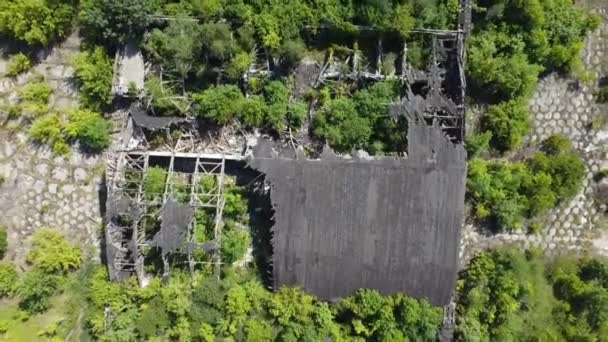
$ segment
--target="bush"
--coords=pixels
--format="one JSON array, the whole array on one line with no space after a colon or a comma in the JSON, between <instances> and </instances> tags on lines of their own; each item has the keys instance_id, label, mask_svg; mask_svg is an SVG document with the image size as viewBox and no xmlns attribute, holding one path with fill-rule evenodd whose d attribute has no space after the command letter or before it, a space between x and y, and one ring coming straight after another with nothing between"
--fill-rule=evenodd
<instances>
[{"instance_id":1,"label":"bush","mask_svg":"<svg viewBox=\"0 0 608 342\"><path fill-rule=\"evenodd\" d=\"M516 149L523 143L523 139L528 132L530 124L529 121L529 111L524 99L520 98L489 107L487 113L482 120L482 124L483 130L491 131L492 137L491 142L492 146L502 152Z\"/></svg>"},{"instance_id":2,"label":"bush","mask_svg":"<svg viewBox=\"0 0 608 342\"><path fill-rule=\"evenodd\" d=\"M7 227L2 225L0 225L0 258L1 260L4 256L7 250L8 246L8 236Z\"/></svg>"},{"instance_id":3,"label":"bush","mask_svg":"<svg viewBox=\"0 0 608 342\"><path fill-rule=\"evenodd\" d=\"M468 158L475 158L487 152L489 148L489 144L491 140L492 136L492 132L486 131L480 134L472 134L466 138L466 149L468 154Z\"/></svg>"},{"instance_id":4,"label":"bush","mask_svg":"<svg viewBox=\"0 0 608 342\"><path fill-rule=\"evenodd\" d=\"M226 124L233 120L240 112L244 98L244 97L239 88L233 85L225 85L221 86L215 86L192 96L194 101L194 108L198 116L200 117L209 119L219 124Z\"/></svg>"},{"instance_id":5,"label":"bush","mask_svg":"<svg viewBox=\"0 0 608 342\"><path fill-rule=\"evenodd\" d=\"M523 163L514 163L492 162L479 159L474 159L469 162L467 184L468 196L473 200L475 216L480 219L491 219L502 229L519 229L526 217L533 217L555 206L558 202L567 200L573 197L581 187L585 172L584 164L581 158L572 151L568 142L558 135L547 139L542 145L551 146L550 151L560 151L551 154L539 152L532 158Z\"/></svg>"},{"instance_id":6,"label":"bush","mask_svg":"<svg viewBox=\"0 0 608 342\"><path fill-rule=\"evenodd\" d=\"M34 234L32 242L32 249L27 256L27 261L33 265L35 269L49 274L58 273L62 274L79 267L81 260L81 252L79 248L72 245L59 233L49 228L44 228L39 230Z\"/></svg>"},{"instance_id":7,"label":"bush","mask_svg":"<svg viewBox=\"0 0 608 342\"><path fill-rule=\"evenodd\" d=\"M596 102L601 103L608 103L608 87L601 87L596 93L595 92Z\"/></svg>"},{"instance_id":8,"label":"bush","mask_svg":"<svg viewBox=\"0 0 608 342\"><path fill-rule=\"evenodd\" d=\"M314 125L314 133L317 137L325 139L332 147L341 152L346 152L355 149L365 148L368 144L373 132L371 123L364 117L358 115L355 104L352 100L345 98L339 98L332 101L320 112L315 116Z\"/></svg>"},{"instance_id":9,"label":"bush","mask_svg":"<svg viewBox=\"0 0 608 342\"><path fill-rule=\"evenodd\" d=\"M376 83L369 87L358 91L350 98L340 95L332 101L327 91L321 90L323 106L316 115L313 124L314 135L325 140L335 149L341 152L346 152L355 149L365 149L371 153L394 152L401 152L405 150L406 140L404 132L406 129L401 121L394 121L388 117L388 104L397 97L399 88L396 82L387 81Z\"/></svg>"},{"instance_id":10,"label":"bush","mask_svg":"<svg viewBox=\"0 0 608 342\"><path fill-rule=\"evenodd\" d=\"M32 63L28 56L22 53L18 53L10 58L8 63L7 70L7 76L14 77L18 75L31 69Z\"/></svg>"},{"instance_id":11,"label":"bush","mask_svg":"<svg viewBox=\"0 0 608 342\"><path fill-rule=\"evenodd\" d=\"M75 10L74 3L70 0L16 0L14 1L5 1L0 4L0 33L26 42L30 45L41 45L46 46L59 39L65 37L69 30Z\"/></svg>"},{"instance_id":12,"label":"bush","mask_svg":"<svg viewBox=\"0 0 608 342\"><path fill-rule=\"evenodd\" d=\"M554 134L545 139L542 143L542 147L546 154L555 155L561 154L568 153L572 151L572 145L569 139L565 135L561 134Z\"/></svg>"},{"instance_id":13,"label":"bush","mask_svg":"<svg viewBox=\"0 0 608 342\"><path fill-rule=\"evenodd\" d=\"M247 127L262 127L267 113L268 109L264 100L261 96L253 96L244 101L240 117L243 124Z\"/></svg>"},{"instance_id":14,"label":"bush","mask_svg":"<svg viewBox=\"0 0 608 342\"><path fill-rule=\"evenodd\" d=\"M0 298L5 297L11 296L17 288L18 275L16 269L14 265L7 262L0 262Z\"/></svg>"},{"instance_id":15,"label":"bush","mask_svg":"<svg viewBox=\"0 0 608 342\"><path fill-rule=\"evenodd\" d=\"M225 73L228 78L232 80L239 80L248 69L251 64L253 60L253 56L249 53L243 51L238 53L233 57L228 65L225 70Z\"/></svg>"},{"instance_id":16,"label":"bush","mask_svg":"<svg viewBox=\"0 0 608 342\"><path fill-rule=\"evenodd\" d=\"M527 97L534 87L540 71L557 69L572 71L580 64L579 55L584 45L583 42L586 32L593 29L598 25L597 17L590 15L568 0L544 1L507 1L499 2L482 0L477 5L477 15L473 16L475 30L468 43L468 57L467 70L473 86L477 88L477 93L504 101L518 97ZM521 16L511 15L520 12Z\"/></svg>"},{"instance_id":17,"label":"bush","mask_svg":"<svg viewBox=\"0 0 608 342\"><path fill-rule=\"evenodd\" d=\"M251 240L249 232L245 230L236 229L232 229L224 232L223 233L221 245L222 261L229 264L239 260L244 256L247 250L251 244Z\"/></svg>"},{"instance_id":18,"label":"bush","mask_svg":"<svg viewBox=\"0 0 608 342\"><path fill-rule=\"evenodd\" d=\"M153 200L162 197L165 187L167 174L166 170L161 167L156 166L148 169L146 175L144 186L144 192L148 200Z\"/></svg>"},{"instance_id":19,"label":"bush","mask_svg":"<svg viewBox=\"0 0 608 342\"><path fill-rule=\"evenodd\" d=\"M456 339L460 341L533 341L574 341L579 339L590 341L602 340L608 320L607 293L608 295L608 265L604 259L579 258L571 256L563 256L556 258L549 258L533 250L524 252L512 249L501 249L483 253L472 259L468 267L461 272L457 288L458 293Z\"/></svg>"},{"instance_id":20,"label":"bush","mask_svg":"<svg viewBox=\"0 0 608 342\"><path fill-rule=\"evenodd\" d=\"M62 138L63 123L57 114L53 113L39 118L33 122L32 126L29 132L31 138L42 143L53 144L58 141Z\"/></svg>"},{"instance_id":21,"label":"bush","mask_svg":"<svg viewBox=\"0 0 608 342\"><path fill-rule=\"evenodd\" d=\"M23 88L18 91L19 95L21 96L24 101L34 104L46 105L53 91L51 87L48 83L44 82L33 82L28 84Z\"/></svg>"},{"instance_id":22,"label":"bush","mask_svg":"<svg viewBox=\"0 0 608 342\"><path fill-rule=\"evenodd\" d=\"M18 287L17 292L20 299L20 307L28 313L36 313L43 312L49 308L51 296L56 292L59 284L59 280L57 276L46 273L41 270L33 270L33 271L26 273Z\"/></svg>"},{"instance_id":23,"label":"bush","mask_svg":"<svg viewBox=\"0 0 608 342\"><path fill-rule=\"evenodd\" d=\"M98 152L108 147L111 142L110 130L112 125L99 114L88 110L75 110L67 114L68 119L64 130L67 138L77 140L81 143L82 146L90 150Z\"/></svg>"},{"instance_id":24,"label":"bush","mask_svg":"<svg viewBox=\"0 0 608 342\"><path fill-rule=\"evenodd\" d=\"M80 53L73 59L71 63L75 70L75 76L79 83L81 100L83 105L88 108L93 110L100 111L112 102L112 84L113 64L103 47L96 47L89 51Z\"/></svg>"},{"instance_id":25,"label":"bush","mask_svg":"<svg viewBox=\"0 0 608 342\"><path fill-rule=\"evenodd\" d=\"M131 38L139 39L152 20L151 16L154 12L157 6L157 2L145 0L83 0L80 5L79 19L82 26L83 32L93 40L99 40L112 46L118 46L126 43Z\"/></svg>"}]
</instances>

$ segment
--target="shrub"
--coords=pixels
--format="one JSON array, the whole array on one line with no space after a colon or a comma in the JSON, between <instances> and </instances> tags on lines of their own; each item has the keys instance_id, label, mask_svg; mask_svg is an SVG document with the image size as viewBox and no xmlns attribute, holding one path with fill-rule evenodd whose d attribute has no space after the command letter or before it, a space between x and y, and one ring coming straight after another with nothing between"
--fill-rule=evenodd
<instances>
[{"instance_id":1,"label":"shrub","mask_svg":"<svg viewBox=\"0 0 608 342\"><path fill-rule=\"evenodd\" d=\"M243 124L247 127L262 127L264 123L265 116L268 109L262 97L258 96L252 96L244 101L240 117Z\"/></svg>"},{"instance_id":2,"label":"shrub","mask_svg":"<svg viewBox=\"0 0 608 342\"><path fill-rule=\"evenodd\" d=\"M226 124L233 120L240 112L243 104L244 97L239 88L233 85L225 85L221 86L215 86L192 96L195 103L194 108L198 116L200 117L209 119L219 124Z\"/></svg>"},{"instance_id":3,"label":"shrub","mask_svg":"<svg viewBox=\"0 0 608 342\"><path fill-rule=\"evenodd\" d=\"M466 138L466 149L468 154L468 158L474 158L478 157L488 151L490 141L492 137L492 133L490 131L486 131L479 134L472 134Z\"/></svg>"},{"instance_id":4,"label":"shrub","mask_svg":"<svg viewBox=\"0 0 608 342\"><path fill-rule=\"evenodd\" d=\"M237 80L241 78L246 71L247 71L253 60L253 56L249 53L243 51L238 53L233 57L228 65L225 70L225 73L228 78L232 80Z\"/></svg>"},{"instance_id":5,"label":"shrub","mask_svg":"<svg viewBox=\"0 0 608 342\"><path fill-rule=\"evenodd\" d=\"M64 132L68 138L78 140L84 147L94 151L101 151L110 145L111 141L110 131L112 125L99 114L95 112L87 110L75 110L67 114L68 121L65 126Z\"/></svg>"},{"instance_id":6,"label":"shrub","mask_svg":"<svg viewBox=\"0 0 608 342\"><path fill-rule=\"evenodd\" d=\"M59 279L54 275L46 273L41 270L34 270L25 274L17 289L17 293L20 299L20 307L27 312L32 313L44 312L50 305L50 297L54 294L58 287L59 283Z\"/></svg>"},{"instance_id":7,"label":"shrub","mask_svg":"<svg viewBox=\"0 0 608 342\"><path fill-rule=\"evenodd\" d=\"M542 230L542 226L541 225L537 223L534 223L529 226L528 231L529 234L538 234Z\"/></svg>"},{"instance_id":8,"label":"shrub","mask_svg":"<svg viewBox=\"0 0 608 342\"><path fill-rule=\"evenodd\" d=\"M232 263L241 259L245 254L247 250L251 244L251 238L249 232L245 230L237 229L233 229L223 232L223 234L221 243L222 261L228 263Z\"/></svg>"},{"instance_id":9,"label":"shrub","mask_svg":"<svg viewBox=\"0 0 608 342\"><path fill-rule=\"evenodd\" d=\"M156 166L148 169L146 175L144 186L144 191L147 199L151 200L159 198L164 192L166 180L166 170L161 167Z\"/></svg>"},{"instance_id":10,"label":"shrub","mask_svg":"<svg viewBox=\"0 0 608 342\"><path fill-rule=\"evenodd\" d=\"M113 97L112 92L112 77L113 69L112 62L106 53L105 49L101 47L96 47L89 51L80 53L73 59L71 63L75 70L75 76L79 83L81 100L84 106L90 109L99 111L111 103Z\"/></svg>"},{"instance_id":11,"label":"shrub","mask_svg":"<svg viewBox=\"0 0 608 342\"><path fill-rule=\"evenodd\" d=\"M17 287L18 275L16 269L14 265L7 262L0 262L0 298L10 296L13 294Z\"/></svg>"},{"instance_id":12,"label":"shrub","mask_svg":"<svg viewBox=\"0 0 608 342\"><path fill-rule=\"evenodd\" d=\"M7 75L13 77L18 75L31 69L32 63L28 56L22 53L18 53L10 58L8 63L7 70Z\"/></svg>"},{"instance_id":13,"label":"shrub","mask_svg":"<svg viewBox=\"0 0 608 342\"><path fill-rule=\"evenodd\" d=\"M483 129L492 132L491 145L502 152L515 149L521 145L524 137L527 133L529 129L529 112L526 104L524 100L520 98L489 107L488 111L482 120L482 125Z\"/></svg>"},{"instance_id":14,"label":"shrub","mask_svg":"<svg viewBox=\"0 0 608 342\"><path fill-rule=\"evenodd\" d=\"M125 44L129 38L139 38L145 31L151 21L151 16L156 8L158 2L145 0L83 0L80 5L79 19L85 34L95 40L100 40L111 45L116 45Z\"/></svg>"},{"instance_id":15,"label":"shrub","mask_svg":"<svg viewBox=\"0 0 608 342\"><path fill-rule=\"evenodd\" d=\"M561 134L554 134L545 139L542 143L542 147L544 151L548 154L555 155L567 153L571 152L572 148L572 145L570 141L565 135Z\"/></svg>"},{"instance_id":16,"label":"shrub","mask_svg":"<svg viewBox=\"0 0 608 342\"><path fill-rule=\"evenodd\" d=\"M32 242L32 249L27 256L27 261L33 265L37 269L48 274L57 273L65 273L80 266L81 258L81 252L79 248L72 245L59 233L54 230L48 228L44 228L39 230L34 234Z\"/></svg>"},{"instance_id":17,"label":"shrub","mask_svg":"<svg viewBox=\"0 0 608 342\"><path fill-rule=\"evenodd\" d=\"M330 104L315 116L314 127L314 132L316 136L324 139L333 147L338 151L345 152L355 148L364 148L372 135L372 128L368 119L357 115L356 107L352 100L345 98L339 98L330 102Z\"/></svg>"},{"instance_id":18,"label":"shrub","mask_svg":"<svg viewBox=\"0 0 608 342\"><path fill-rule=\"evenodd\" d=\"M0 33L7 35L26 42L30 45L35 45L39 44L45 46L65 36L68 31L72 21L75 7L72 1L68 0L38 0L34 1L28 0L16 0L14 1L4 1L0 6Z\"/></svg>"},{"instance_id":19,"label":"shrub","mask_svg":"<svg viewBox=\"0 0 608 342\"><path fill-rule=\"evenodd\" d=\"M22 97L24 101L35 104L46 105L53 91L50 85L45 82L33 82L28 84L23 88L18 91L20 96Z\"/></svg>"},{"instance_id":20,"label":"shrub","mask_svg":"<svg viewBox=\"0 0 608 342\"><path fill-rule=\"evenodd\" d=\"M8 238L7 227L2 225L0 225L0 258L1 260L4 256L7 250L8 246Z\"/></svg>"},{"instance_id":21,"label":"shrub","mask_svg":"<svg viewBox=\"0 0 608 342\"><path fill-rule=\"evenodd\" d=\"M469 162L467 183L468 196L473 200L475 216L480 219L492 219L500 229L519 229L526 217L533 217L555 206L558 202L570 199L578 192L581 187L585 172L584 164L581 157L572 152L569 142L558 136L553 136L543 142L543 146L550 146L551 154L539 152L532 158L523 163L514 163L494 162L478 159L474 159Z\"/></svg>"},{"instance_id":22,"label":"shrub","mask_svg":"<svg viewBox=\"0 0 608 342\"><path fill-rule=\"evenodd\" d=\"M63 124L61 120L57 114L53 113L41 117L34 121L30 129L29 133L31 138L38 141L42 143L53 144L57 141L61 140L61 137L63 128Z\"/></svg>"},{"instance_id":23,"label":"shrub","mask_svg":"<svg viewBox=\"0 0 608 342\"><path fill-rule=\"evenodd\" d=\"M595 93L596 101L599 103L608 103L608 87L602 87Z\"/></svg>"}]
</instances>

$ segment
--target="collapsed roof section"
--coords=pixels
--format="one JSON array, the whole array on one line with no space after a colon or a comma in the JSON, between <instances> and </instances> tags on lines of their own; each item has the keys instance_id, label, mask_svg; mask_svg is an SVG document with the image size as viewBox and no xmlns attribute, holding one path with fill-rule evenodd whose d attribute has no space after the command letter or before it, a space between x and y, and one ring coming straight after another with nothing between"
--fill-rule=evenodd
<instances>
[{"instance_id":1,"label":"collapsed roof section","mask_svg":"<svg viewBox=\"0 0 608 342\"><path fill-rule=\"evenodd\" d=\"M189 120L185 117L169 116L153 116L147 113L141 106L138 102L134 102L129 109L129 113L135 125L139 127L147 129L151 131L155 131L160 129L167 128L175 124L186 122Z\"/></svg>"},{"instance_id":2,"label":"collapsed roof section","mask_svg":"<svg viewBox=\"0 0 608 342\"><path fill-rule=\"evenodd\" d=\"M326 151L320 160L288 159L259 153L249 162L252 167L264 173L271 186L270 194L275 213L275 224L273 228L273 275L275 288L284 285L299 286L325 300L330 300L346 296L361 288L372 288L386 294L402 292L420 298L427 298L435 305L447 305L455 285L458 267L458 253L461 224L463 219L466 166L466 153L462 145L452 143L437 124L429 126L421 122L411 122L408 135L409 146L408 159L386 158L368 160L340 158Z\"/></svg>"},{"instance_id":3,"label":"collapsed roof section","mask_svg":"<svg viewBox=\"0 0 608 342\"><path fill-rule=\"evenodd\" d=\"M168 277L170 270L169 255L183 255L192 272L196 264L213 264L219 276L221 262L219 246L221 237L221 217L224 204L223 193L223 184L225 160L223 156L157 152L132 152L119 152L115 165L110 168L111 174L107 182L109 196L106 202L106 224L105 235L107 264L111 280L120 280L136 275L141 285L145 284L147 277L145 267L151 249L156 248L160 250L163 266L163 275ZM195 229L197 222L194 211L204 208L214 212L213 240L200 242L195 239ZM163 191L151 193L145 188L151 167L163 169L164 178ZM194 255L200 252L212 254L211 261L202 261Z\"/></svg>"}]
</instances>

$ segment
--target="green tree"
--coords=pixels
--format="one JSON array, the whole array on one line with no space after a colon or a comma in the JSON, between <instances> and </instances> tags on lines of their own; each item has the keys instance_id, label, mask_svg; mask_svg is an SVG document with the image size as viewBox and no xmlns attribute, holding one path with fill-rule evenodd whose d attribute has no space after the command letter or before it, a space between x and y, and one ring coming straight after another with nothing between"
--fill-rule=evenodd
<instances>
[{"instance_id":1,"label":"green tree","mask_svg":"<svg viewBox=\"0 0 608 342\"><path fill-rule=\"evenodd\" d=\"M194 101L194 109L198 116L204 118L209 119L219 124L226 124L233 120L240 112L243 104L244 96L238 87L233 85L224 85L210 88L200 93L196 93L192 97Z\"/></svg>"},{"instance_id":2,"label":"green tree","mask_svg":"<svg viewBox=\"0 0 608 342\"><path fill-rule=\"evenodd\" d=\"M17 54L10 57L7 69L7 75L14 77L18 75L31 69L32 67L32 62L28 56L20 52Z\"/></svg>"},{"instance_id":3,"label":"green tree","mask_svg":"<svg viewBox=\"0 0 608 342\"><path fill-rule=\"evenodd\" d=\"M169 317L164 307L162 299L158 297L155 297L147 303L143 304L140 310L140 314L137 320L136 327L139 336L143 338L158 336L168 328L170 324Z\"/></svg>"},{"instance_id":4,"label":"green tree","mask_svg":"<svg viewBox=\"0 0 608 342\"><path fill-rule=\"evenodd\" d=\"M75 5L74 1L68 0L15 0L13 1L3 1L0 5L0 33L26 42L30 45L39 45L46 46L59 39L65 37L69 30L74 14Z\"/></svg>"},{"instance_id":5,"label":"green tree","mask_svg":"<svg viewBox=\"0 0 608 342\"><path fill-rule=\"evenodd\" d=\"M357 115L355 103L351 100L346 98L339 98L330 102L326 108L315 116L314 121L314 134L319 137L325 140L338 151L345 152L355 148L364 148L367 144L373 132L371 125L368 119Z\"/></svg>"},{"instance_id":6,"label":"green tree","mask_svg":"<svg viewBox=\"0 0 608 342\"><path fill-rule=\"evenodd\" d=\"M99 114L95 112L87 110L75 110L68 113L67 118L68 119L64 129L67 138L77 140L81 143L82 146L91 151L100 151L108 147L111 142L110 130L112 125Z\"/></svg>"},{"instance_id":7,"label":"green tree","mask_svg":"<svg viewBox=\"0 0 608 342\"><path fill-rule=\"evenodd\" d=\"M162 197L165 189L167 174L166 170L159 166L149 167L146 174L144 185L144 191L145 195L148 200L157 200Z\"/></svg>"},{"instance_id":8,"label":"green tree","mask_svg":"<svg viewBox=\"0 0 608 342\"><path fill-rule=\"evenodd\" d=\"M199 38L201 34L201 28L199 24L190 20L179 20L170 21L168 26L162 30L158 29L153 30L145 43L144 47L148 53L156 62L161 64L167 72L172 72L178 75L182 84L182 90L184 90L186 81L192 71L196 71L203 67L198 61L200 58L203 48L203 40Z\"/></svg>"},{"instance_id":9,"label":"green tree","mask_svg":"<svg viewBox=\"0 0 608 342\"><path fill-rule=\"evenodd\" d=\"M251 238L249 232L244 230L236 229L232 229L223 232L221 247L222 257L222 261L226 263L232 263L241 259L245 254L247 250L251 244Z\"/></svg>"},{"instance_id":10,"label":"green tree","mask_svg":"<svg viewBox=\"0 0 608 342\"><path fill-rule=\"evenodd\" d=\"M41 269L26 273L18 287L17 291L20 301L19 306L27 312L34 313L43 312L49 308L51 296L55 293L59 285L59 280L57 276L45 272Z\"/></svg>"},{"instance_id":11,"label":"green tree","mask_svg":"<svg viewBox=\"0 0 608 342\"><path fill-rule=\"evenodd\" d=\"M14 265L7 262L0 262L0 298L5 297L11 296L15 291L17 287L18 281L18 275L16 269Z\"/></svg>"},{"instance_id":12,"label":"green tree","mask_svg":"<svg viewBox=\"0 0 608 342\"><path fill-rule=\"evenodd\" d=\"M80 89L80 96L82 104L87 108L99 111L111 103L112 99L112 74L113 70L112 63L105 50L101 47L95 47L94 49L86 52L80 53L73 59L72 64L75 70L76 79L78 80Z\"/></svg>"},{"instance_id":13,"label":"green tree","mask_svg":"<svg viewBox=\"0 0 608 342\"><path fill-rule=\"evenodd\" d=\"M27 255L27 261L33 265L37 269L49 274L56 273L65 273L78 267L81 262L81 252L79 248L72 245L58 232L49 228L44 228L36 231L32 239L32 249Z\"/></svg>"},{"instance_id":14,"label":"green tree","mask_svg":"<svg viewBox=\"0 0 608 342\"><path fill-rule=\"evenodd\" d=\"M530 126L529 119L530 114L524 99L517 99L505 102L489 107L487 113L483 118L483 129L492 132L492 137L491 142L494 147L501 151L506 151L515 149L523 143L523 139L528 132Z\"/></svg>"},{"instance_id":15,"label":"green tree","mask_svg":"<svg viewBox=\"0 0 608 342\"><path fill-rule=\"evenodd\" d=\"M131 38L139 39L148 27L151 22L151 17L158 5L158 1L138 0L82 0L80 6L79 19L84 32L87 36L91 37L93 41L100 40L103 42L115 47L124 44Z\"/></svg>"}]
</instances>

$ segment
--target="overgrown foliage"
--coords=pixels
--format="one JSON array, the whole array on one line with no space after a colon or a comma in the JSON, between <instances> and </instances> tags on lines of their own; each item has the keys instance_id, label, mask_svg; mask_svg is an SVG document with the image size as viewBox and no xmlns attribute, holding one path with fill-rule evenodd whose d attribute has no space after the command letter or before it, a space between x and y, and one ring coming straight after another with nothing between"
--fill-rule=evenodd
<instances>
[{"instance_id":1,"label":"overgrown foliage","mask_svg":"<svg viewBox=\"0 0 608 342\"><path fill-rule=\"evenodd\" d=\"M78 141L83 149L93 152L99 152L109 146L111 140L110 133L111 125L99 114L95 112L87 110L73 110L62 117L55 113L49 113L35 120L29 132L31 138L41 143L47 144L51 146L56 154L63 155L69 154L70 150L69 144Z\"/></svg>"},{"instance_id":2,"label":"overgrown foliage","mask_svg":"<svg viewBox=\"0 0 608 342\"><path fill-rule=\"evenodd\" d=\"M602 339L608 330L608 262L604 259L562 257L553 261L534 251L524 252L512 250L498 250L484 253L474 258L467 269L462 272L458 282L457 333L458 340L470 341L487 340L562 340L566 341L581 340L593 341Z\"/></svg>"},{"instance_id":3,"label":"overgrown foliage","mask_svg":"<svg viewBox=\"0 0 608 342\"><path fill-rule=\"evenodd\" d=\"M140 39L151 20L150 16L153 14L158 3L157 1L141 0L81 0L80 5L79 21L84 32L91 40L105 43L109 46L116 47L126 43L130 39Z\"/></svg>"},{"instance_id":4,"label":"overgrown foliage","mask_svg":"<svg viewBox=\"0 0 608 342\"><path fill-rule=\"evenodd\" d=\"M30 252L27 256L27 261L35 268L45 273L54 274L65 273L79 267L81 260L81 253L79 249L67 242L63 236L55 230L47 228L43 228L36 231L32 239L32 248Z\"/></svg>"},{"instance_id":5,"label":"overgrown foliage","mask_svg":"<svg viewBox=\"0 0 608 342\"><path fill-rule=\"evenodd\" d=\"M481 0L477 2L475 17L475 31L469 42L468 71L472 79L475 91L504 100L529 95L534 88L539 74L544 70L562 69L568 71L579 71L582 67L578 56L583 47L583 39L587 31L597 28L600 18L588 14L568 0L541 1Z\"/></svg>"},{"instance_id":6,"label":"overgrown foliage","mask_svg":"<svg viewBox=\"0 0 608 342\"><path fill-rule=\"evenodd\" d=\"M567 200L573 197L581 187L585 172L584 162L573 150L566 138L562 136L554 136L547 139L543 144L544 152L539 152L532 158L520 163L510 163L487 161L480 159L474 159L469 162L467 185L468 192L473 206L475 216L479 219L488 219L497 225L498 229L521 229L525 218L537 215L555 206L558 202Z\"/></svg>"},{"instance_id":7,"label":"overgrown foliage","mask_svg":"<svg viewBox=\"0 0 608 342\"><path fill-rule=\"evenodd\" d=\"M291 89L281 81L268 81L259 92L255 92L251 97L245 98L240 89L233 85L224 85L210 88L200 93L194 94L193 98L195 102L194 109L199 116L219 124L226 124L238 120L243 126L267 129L279 132L287 128L299 128L304 123L306 115L306 106L303 102L293 99Z\"/></svg>"},{"instance_id":8,"label":"overgrown foliage","mask_svg":"<svg viewBox=\"0 0 608 342\"><path fill-rule=\"evenodd\" d=\"M0 34L6 35L15 39L23 41L30 45L39 45L46 46L66 36L69 31L75 12L75 1L71 0L15 0L13 1L2 1L0 4Z\"/></svg>"},{"instance_id":9,"label":"overgrown foliage","mask_svg":"<svg viewBox=\"0 0 608 342\"><path fill-rule=\"evenodd\" d=\"M42 312L48 309L50 304L50 299L62 285L66 281L68 272L77 269L81 263L81 253L79 249L67 242L61 234L49 228L43 228L35 232L32 239L32 247L27 256L27 260L32 269L19 276L13 264L0 262L0 297L11 297L16 295L19 299L19 307L24 310L25 319L29 318L29 314Z\"/></svg>"},{"instance_id":10,"label":"overgrown foliage","mask_svg":"<svg viewBox=\"0 0 608 342\"><path fill-rule=\"evenodd\" d=\"M15 291L17 287L18 275L15 266L7 262L0 262L0 298L11 296Z\"/></svg>"},{"instance_id":11,"label":"overgrown foliage","mask_svg":"<svg viewBox=\"0 0 608 342\"><path fill-rule=\"evenodd\" d=\"M95 47L94 49L80 53L73 59L71 64L74 68L77 81L79 82L80 92L80 98L83 105L89 109L100 111L107 107L112 101L112 75L113 71L112 62L103 47Z\"/></svg>"},{"instance_id":12,"label":"overgrown foliage","mask_svg":"<svg viewBox=\"0 0 608 342\"><path fill-rule=\"evenodd\" d=\"M28 56L20 52L10 57L9 62L8 62L6 75L13 77L18 76L18 75L31 69L32 65L32 62Z\"/></svg>"},{"instance_id":13,"label":"overgrown foliage","mask_svg":"<svg viewBox=\"0 0 608 342\"><path fill-rule=\"evenodd\" d=\"M139 339L160 338L170 338L182 340L211 340L229 338L252 341L275 340L298 340L317 341L329 338L334 340L369 339L381 340L388 337L392 340L434 340L443 317L441 309L432 307L425 301L419 301L400 295L389 297L380 295L374 290L361 291L337 305L329 305L295 288L281 288L275 293L268 292L258 281L244 274L228 272L225 278L219 281L213 277L199 274L193 286L189 285L189 276L175 273L167 284L161 286L160 279L155 279L145 288L139 288L133 279L122 283L107 283L105 269L99 267L91 279L89 297L93 307L89 321L92 332L97 338ZM108 326L105 318L110 311L114 318Z\"/></svg>"},{"instance_id":14,"label":"overgrown foliage","mask_svg":"<svg viewBox=\"0 0 608 342\"><path fill-rule=\"evenodd\" d=\"M482 132L487 131L492 133L491 146L501 152L513 150L520 146L529 127L529 114L527 108L527 100L535 89L540 74L544 71L558 70L572 73L581 78L588 79L579 56L583 46L583 40L587 32L598 27L600 21L599 17L589 14L568 0L541 1L487 0L479 0L474 7L474 31L468 42L467 72L472 96L492 105L482 120Z\"/></svg>"},{"instance_id":15,"label":"overgrown foliage","mask_svg":"<svg viewBox=\"0 0 608 342\"><path fill-rule=\"evenodd\" d=\"M403 122L396 121L388 117L388 104L398 96L398 83L390 81L376 83L365 89L356 92L350 97L338 94L333 98L327 92L319 94L323 103L322 108L317 114L313 124L315 136L325 140L335 149L342 152L349 152L353 149L364 149L375 154L380 154L384 152L405 152L406 138L406 130Z\"/></svg>"}]
</instances>

